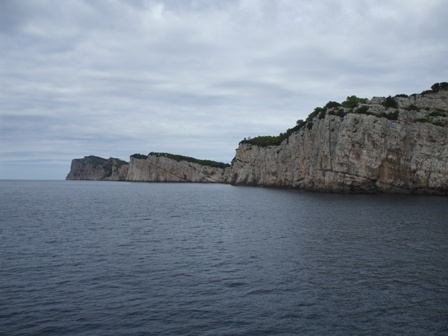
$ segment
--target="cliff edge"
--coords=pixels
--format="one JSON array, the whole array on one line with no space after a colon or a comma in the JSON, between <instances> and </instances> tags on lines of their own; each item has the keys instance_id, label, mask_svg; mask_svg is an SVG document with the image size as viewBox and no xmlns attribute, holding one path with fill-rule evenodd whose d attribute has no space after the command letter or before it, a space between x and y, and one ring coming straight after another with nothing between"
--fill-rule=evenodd
<instances>
[{"instance_id":1,"label":"cliff edge","mask_svg":"<svg viewBox=\"0 0 448 336\"><path fill-rule=\"evenodd\" d=\"M128 163L122 160L115 158L106 159L96 156L90 155L92 156L86 156L81 159L72 159L71 168L65 180L101 180L120 181L124 181L126 178L128 170Z\"/></svg>"},{"instance_id":2,"label":"cliff edge","mask_svg":"<svg viewBox=\"0 0 448 336\"><path fill-rule=\"evenodd\" d=\"M448 195L448 90L432 90L421 94L408 96L402 95L386 98L376 97L364 103L359 102L353 107L346 107L329 102L325 108L316 108L314 115L310 115L306 122L299 121L298 126L287 138L277 145L271 145L262 137L241 141L232 165L230 184L247 185L296 188L307 190L327 192L376 193L384 192L399 193L424 193Z\"/></svg>"},{"instance_id":3,"label":"cliff edge","mask_svg":"<svg viewBox=\"0 0 448 336\"><path fill-rule=\"evenodd\" d=\"M227 170L230 165L218 162L206 160L199 160L194 158L166 153L151 153L147 156L138 154L131 156L129 168L126 180L131 181L160 182L186 182L209 183L225 183L228 179L226 174Z\"/></svg>"},{"instance_id":4,"label":"cliff edge","mask_svg":"<svg viewBox=\"0 0 448 336\"><path fill-rule=\"evenodd\" d=\"M146 182L186 182L209 183L227 183L229 164L222 163L208 160L199 160L194 158L166 153L150 153L149 155L135 154L131 155L129 163L119 159L114 158L106 159L95 156L87 156L83 158L72 160L71 169L65 180L96 180Z\"/></svg>"},{"instance_id":5,"label":"cliff edge","mask_svg":"<svg viewBox=\"0 0 448 336\"><path fill-rule=\"evenodd\" d=\"M73 160L68 179L146 181L151 182L184 182L229 183L233 185L245 185L301 189L313 191L348 193L415 193L448 195L448 83L435 83L431 89L420 94L375 97L369 100L352 96L342 103L329 102L323 107L316 108L305 121L299 120L296 126L277 136L263 136L241 141L231 165L164 153L136 154L132 155L129 163L111 158L107 160L93 156Z\"/></svg>"}]
</instances>

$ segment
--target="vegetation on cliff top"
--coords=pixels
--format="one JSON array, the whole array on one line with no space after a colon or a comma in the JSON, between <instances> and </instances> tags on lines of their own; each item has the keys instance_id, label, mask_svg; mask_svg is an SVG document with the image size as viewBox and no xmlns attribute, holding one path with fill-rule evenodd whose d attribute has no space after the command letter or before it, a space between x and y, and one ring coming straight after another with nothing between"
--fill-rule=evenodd
<instances>
[{"instance_id":1,"label":"vegetation on cliff top","mask_svg":"<svg viewBox=\"0 0 448 336\"><path fill-rule=\"evenodd\" d=\"M439 82L441 83L436 83L431 86L431 90L428 90L424 91L421 93L422 95L434 93L441 91L445 91L448 90L448 82Z\"/></svg>"},{"instance_id":2,"label":"vegetation on cliff top","mask_svg":"<svg viewBox=\"0 0 448 336\"><path fill-rule=\"evenodd\" d=\"M104 158L92 155L88 156L86 156L85 159L87 159L93 166L97 166L104 165L107 161L107 159L104 159Z\"/></svg>"},{"instance_id":3,"label":"vegetation on cliff top","mask_svg":"<svg viewBox=\"0 0 448 336\"><path fill-rule=\"evenodd\" d=\"M382 102L382 106L389 110L388 112L376 113L369 112L368 98L360 98L354 95L348 96L344 102L340 103L334 101L330 101L323 107L316 107L313 112L309 114L305 121L301 119L297 120L296 125L285 132L281 133L277 136L259 136L252 138L244 138L239 144L250 144L263 147L270 146L278 146L293 133L298 131L303 128L312 129L314 119L324 119L327 114L343 117L348 113L356 113L376 116L386 118L390 120L397 120L399 115L397 97L408 97L408 95L400 94L393 97L389 96ZM444 90L448 90L448 82L435 83L431 86L431 90L423 91L421 94L435 93ZM427 119L419 119L418 122L430 122L438 126L444 126L439 122L432 122ZM419 111L417 106L412 104L404 109Z\"/></svg>"},{"instance_id":4,"label":"vegetation on cliff top","mask_svg":"<svg viewBox=\"0 0 448 336\"><path fill-rule=\"evenodd\" d=\"M328 110L334 111L335 109L340 107L341 108L336 112L340 114L336 114L342 116L346 114L346 109L352 109L361 104L369 102L366 98L359 98L353 95L348 97L344 102L340 103L334 101L330 101L323 107L316 107L313 112L309 114L305 121L301 119L297 120L296 125L285 132L281 133L277 136L259 136L252 138L242 140L240 143L244 143L256 145L264 147L267 146L278 146L293 133L296 132L305 127L308 129L312 129L313 125L313 121L316 117L319 119L323 119L326 115Z\"/></svg>"},{"instance_id":5,"label":"vegetation on cliff top","mask_svg":"<svg viewBox=\"0 0 448 336\"><path fill-rule=\"evenodd\" d=\"M112 158L107 159L100 157L92 155L89 156L87 156L83 159L89 160L87 161L95 167L98 166L106 166L110 165L112 167L111 163L118 169L122 166L126 164L128 164L129 163L125 161L117 158Z\"/></svg>"},{"instance_id":6,"label":"vegetation on cliff top","mask_svg":"<svg viewBox=\"0 0 448 336\"><path fill-rule=\"evenodd\" d=\"M139 153L134 153L136 154L132 154L130 157L132 158L141 159L147 159L148 155L144 155Z\"/></svg>"},{"instance_id":7,"label":"vegetation on cliff top","mask_svg":"<svg viewBox=\"0 0 448 336\"><path fill-rule=\"evenodd\" d=\"M117 158L114 158L115 161L114 162L115 167L118 169L122 167L123 165L127 165L129 163L125 161Z\"/></svg>"},{"instance_id":8,"label":"vegetation on cliff top","mask_svg":"<svg viewBox=\"0 0 448 336\"><path fill-rule=\"evenodd\" d=\"M198 159L191 157L186 156L160 152L152 152L148 154L150 155L135 154L131 155L131 157L139 159L146 159L150 156L162 157L166 157L179 162L184 161L194 163L205 166L209 166L219 168L223 168L230 167L230 164L215 161L209 160L204 160Z\"/></svg>"}]
</instances>

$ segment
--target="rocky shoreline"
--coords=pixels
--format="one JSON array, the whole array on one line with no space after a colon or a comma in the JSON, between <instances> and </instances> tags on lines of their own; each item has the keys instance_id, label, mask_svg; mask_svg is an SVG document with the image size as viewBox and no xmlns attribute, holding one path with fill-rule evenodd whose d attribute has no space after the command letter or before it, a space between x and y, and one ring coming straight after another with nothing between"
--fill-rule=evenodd
<instances>
[{"instance_id":1,"label":"rocky shoreline","mask_svg":"<svg viewBox=\"0 0 448 336\"><path fill-rule=\"evenodd\" d=\"M324 192L353 193L410 193L448 195L448 90L444 87L433 85L432 89L418 94L389 97L375 97L354 107L327 103L325 108L317 108L306 121L300 121L279 144L260 144L255 140L241 141L231 165L222 164L163 153L151 153L147 155L133 155L128 162L113 158L105 159L93 156L73 160L66 180L102 180L121 181L225 183L236 185L244 185L287 188Z\"/></svg>"}]
</instances>

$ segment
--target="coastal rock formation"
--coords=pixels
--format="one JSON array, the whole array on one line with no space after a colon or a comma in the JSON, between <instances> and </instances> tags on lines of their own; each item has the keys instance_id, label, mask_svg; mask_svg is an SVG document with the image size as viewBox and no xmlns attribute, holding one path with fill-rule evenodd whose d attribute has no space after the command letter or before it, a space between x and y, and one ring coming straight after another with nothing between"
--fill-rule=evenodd
<instances>
[{"instance_id":1,"label":"coastal rock formation","mask_svg":"<svg viewBox=\"0 0 448 336\"><path fill-rule=\"evenodd\" d=\"M66 180L99 180L122 181L126 180L126 178L128 171L128 163L122 160L115 158L106 159L95 156L87 156L81 159L73 159L71 165L71 169L66 178Z\"/></svg>"},{"instance_id":2,"label":"coastal rock formation","mask_svg":"<svg viewBox=\"0 0 448 336\"><path fill-rule=\"evenodd\" d=\"M375 193L379 192L448 194L448 90L406 97L386 98L374 98L368 103L352 109L348 108L335 107L309 121L304 127L293 133L278 146L261 146L252 144L248 141L241 142L232 165L230 183L237 185L248 185L295 188L314 191ZM387 101L395 102L395 108L388 106Z\"/></svg>"},{"instance_id":3,"label":"coastal rock formation","mask_svg":"<svg viewBox=\"0 0 448 336\"><path fill-rule=\"evenodd\" d=\"M188 161L184 160L176 160L163 155L148 155L148 158L139 158L131 157L129 168L126 180L131 181L162 182L190 182L213 183L224 183L226 180L225 169Z\"/></svg>"},{"instance_id":4,"label":"coastal rock formation","mask_svg":"<svg viewBox=\"0 0 448 336\"><path fill-rule=\"evenodd\" d=\"M231 165L163 153L137 154L131 156L130 163L111 158L107 160L93 156L73 160L68 179L146 181L151 182L184 182L229 183L233 185L245 185L302 189L313 191L349 193L418 193L448 195L448 83L441 83L420 94L400 95L393 97L374 97L370 101L352 96L342 103L330 102L323 108L316 108L305 121L299 121L295 127L276 137L258 137L241 141Z\"/></svg>"},{"instance_id":5,"label":"coastal rock formation","mask_svg":"<svg viewBox=\"0 0 448 336\"><path fill-rule=\"evenodd\" d=\"M132 155L129 163L115 158L106 159L95 156L87 156L81 159L76 159L72 160L71 169L66 178L68 180L98 180L121 181L146 182L188 182L211 183L226 183L228 179L229 165L219 163L211 161L205 161L187 157L162 153L152 153L147 156L138 154Z\"/></svg>"}]
</instances>

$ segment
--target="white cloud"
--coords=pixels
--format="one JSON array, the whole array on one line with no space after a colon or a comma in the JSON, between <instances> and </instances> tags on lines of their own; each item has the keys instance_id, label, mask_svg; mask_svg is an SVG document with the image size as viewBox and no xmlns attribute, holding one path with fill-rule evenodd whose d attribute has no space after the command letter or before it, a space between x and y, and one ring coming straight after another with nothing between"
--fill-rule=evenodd
<instances>
[{"instance_id":1,"label":"white cloud","mask_svg":"<svg viewBox=\"0 0 448 336\"><path fill-rule=\"evenodd\" d=\"M125 158L135 152L164 151L230 162L239 141L244 137L262 134L277 134L294 125L297 119L306 117L314 107L332 100L342 100L348 95L370 96L420 92L435 82L447 80L448 70L444 65L448 47L446 34L448 10L444 0L381 1L359 0L325 1L211 0L121 1L79 1L31 0L26 2L4 1L0 2L0 47L2 51L0 74L2 89L0 93L1 164L6 167L19 160L31 165L35 162L65 162L68 171L70 158L92 154ZM9 176L4 168L0 168L0 178ZM66 170L54 176L64 178Z\"/></svg>"}]
</instances>

